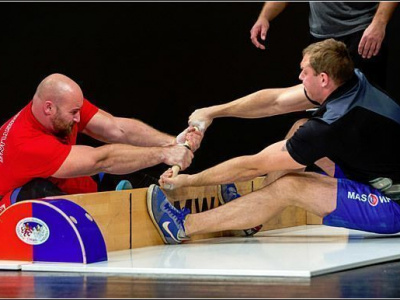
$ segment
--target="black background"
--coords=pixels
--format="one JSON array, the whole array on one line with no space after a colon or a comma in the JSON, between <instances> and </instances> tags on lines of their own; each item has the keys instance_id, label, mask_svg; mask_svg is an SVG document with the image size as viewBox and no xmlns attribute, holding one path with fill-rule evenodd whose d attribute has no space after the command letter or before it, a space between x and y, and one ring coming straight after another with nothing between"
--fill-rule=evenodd
<instances>
[{"instance_id":1,"label":"black background","mask_svg":"<svg viewBox=\"0 0 400 300\"><path fill-rule=\"evenodd\" d=\"M267 40L267 50L263 51L255 48L250 41L250 30L262 8L263 2L218 2L80 2L30 2L8 3L1 2L0 7L0 81L1 98L0 123L4 123L31 99L39 82L49 74L56 72L65 74L80 84L86 98L101 108L117 116L137 118L162 131L175 135L181 132L187 125L188 116L197 108L224 103L264 88L289 86L299 83L298 76L302 50L308 43L308 3L292 3L271 25ZM282 139L294 121L305 114L296 113L283 116L251 120L228 118L216 119L207 132L201 148L197 152L192 165L186 172L196 172L232 157L255 153L272 143ZM389 25L386 37L389 43L388 90L393 97L400 100L400 92L396 86L400 84L399 67L400 39L398 35L400 28L400 13L398 8ZM157 176L167 166L159 166L146 170ZM79 142L95 146L101 145L89 138L80 138Z\"/></svg>"}]
</instances>

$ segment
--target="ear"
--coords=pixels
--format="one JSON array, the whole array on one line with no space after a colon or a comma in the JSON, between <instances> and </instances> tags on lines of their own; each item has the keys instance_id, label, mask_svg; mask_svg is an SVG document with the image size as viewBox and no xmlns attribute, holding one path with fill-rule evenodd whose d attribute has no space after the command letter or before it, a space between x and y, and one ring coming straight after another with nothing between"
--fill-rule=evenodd
<instances>
[{"instance_id":1,"label":"ear","mask_svg":"<svg viewBox=\"0 0 400 300\"><path fill-rule=\"evenodd\" d=\"M54 113L55 111L55 107L52 102L53 101L45 101L44 104L43 111L44 109L44 114L46 115L50 115Z\"/></svg>"},{"instance_id":2,"label":"ear","mask_svg":"<svg viewBox=\"0 0 400 300\"><path fill-rule=\"evenodd\" d=\"M320 72L320 78L321 86L323 87L327 87L329 83L330 79L327 73L322 72L321 74Z\"/></svg>"}]
</instances>

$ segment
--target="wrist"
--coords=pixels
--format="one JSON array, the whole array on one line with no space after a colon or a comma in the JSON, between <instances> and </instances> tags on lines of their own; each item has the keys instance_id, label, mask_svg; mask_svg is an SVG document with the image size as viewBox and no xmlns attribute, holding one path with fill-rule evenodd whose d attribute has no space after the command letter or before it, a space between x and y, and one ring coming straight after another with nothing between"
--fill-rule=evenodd
<instances>
[{"instance_id":1,"label":"wrist","mask_svg":"<svg viewBox=\"0 0 400 300\"><path fill-rule=\"evenodd\" d=\"M187 174L186 181L185 187L186 186L194 186L193 183L194 183L193 181L193 177L194 175Z\"/></svg>"},{"instance_id":2,"label":"wrist","mask_svg":"<svg viewBox=\"0 0 400 300\"><path fill-rule=\"evenodd\" d=\"M178 144L176 139L178 138L174 136L168 136L168 137L163 145L163 147L165 147L174 146Z\"/></svg>"},{"instance_id":3,"label":"wrist","mask_svg":"<svg viewBox=\"0 0 400 300\"><path fill-rule=\"evenodd\" d=\"M257 23L263 23L261 24L265 23L269 24L270 20L270 16L266 15L260 15L257 20Z\"/></svg>"},{"instance_id":4,"label":"wrist","mask_svg":"<svg viewBox=\"0 0 400 300\"><path fill-rule=\"evenodd\" d=\"M168 155L167 152L168 151L166 147L157 147L158 149L160 162L166 164L167 164L167 159Z\"/></svg>"},{"instance_id":5,"label":"wrist","mask_svg":"<svg viewBox=\"0 0 400 300\"><path fill-rule=\"evenodd\" d=\"M390 15L387 14L382 12L377 12L372 20L371 24L373 24L377 26L386 26L388 23L390 19Z\"/></svg>"},{"instance_id":6,"label":"wrist","mask_svg":"<svg viewBox=\"0 0 400 300\"><path fill-rule=\"evenodd\" d=\"M388 22L389 21L382 18L374 18L372 22L371 23L372 25L380 27L386 27L386 26Z\"/></svg>"},{"instance_id":7,"label":"wrist","mask_svg":"<svg viewBox=\"0 0 400 300\"><path fill-rule=\"evenodd\" d=\"M206 118L211 122L216 118L220 117L223 112L224 104L220 105L217 105L209 107L205 113Z\"/></svg>"}]
</instances>

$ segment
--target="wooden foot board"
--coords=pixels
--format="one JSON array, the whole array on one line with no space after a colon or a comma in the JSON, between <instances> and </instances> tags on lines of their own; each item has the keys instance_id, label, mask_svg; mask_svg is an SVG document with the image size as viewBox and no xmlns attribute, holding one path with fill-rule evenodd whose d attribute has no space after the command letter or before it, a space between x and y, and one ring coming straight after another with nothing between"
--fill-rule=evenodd
<instances>
[{"instance_id":1,"label":"wooden foot board","mask_svg":"<svg viewBox=\"0 0 400 300\"><path fill-rule=\"evenodd\" d=\"M148 214L146 202L147 188L86 194L67 195L62 197L76 203L89 212L96 222L102 232L108 251L124 250L148 246L162 245L163 243ZM169 200L178 208L189 207L192 213L197 213L220 206L217 194L217 186L205 186L203 187L189 187L166 192ZM263 224L263 230L275 229L310 224L321 224L321 219L297 207L288 207L279 215L265 224ZM262 184L264 177L259 177L250 181L236 183L238 191L242 196L260 188ZM192 240L216 237L237 235L238 232L230 231L209 234L195 235Z\"/></svg>"}]
</instances>

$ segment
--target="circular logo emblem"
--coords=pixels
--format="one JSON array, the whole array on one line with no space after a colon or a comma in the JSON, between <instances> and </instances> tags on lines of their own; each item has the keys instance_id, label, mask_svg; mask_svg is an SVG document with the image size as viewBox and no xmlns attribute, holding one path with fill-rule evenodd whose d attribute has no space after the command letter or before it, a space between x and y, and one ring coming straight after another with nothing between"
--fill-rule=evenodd
<instances>
[{"instance_id":1,"label":"circular logo emblem","mask_svg":"<svg viewBox=\"0 0 400 300\"><path fill-rule=\"evenodd\" d=\"M25 218L19 221L16 227L16 234L21 240L27 244L32 245L39 245L45 243L49 237L50 233L49 226L41 220L37 218L29 217L30 218Z\"/></svg>"},{"instance_id":2,"label":"circular logo emblem","mask_svg":"<svg viewBox=\"0 0 400 300\"><path fill-rule=\"evenodd\" d=\"M369 194L368 197L368 201L371 206L375 206L377 205L379 201L378 202L378 198L377 196L373 194Z\"/></svg>"}]
</instances>

